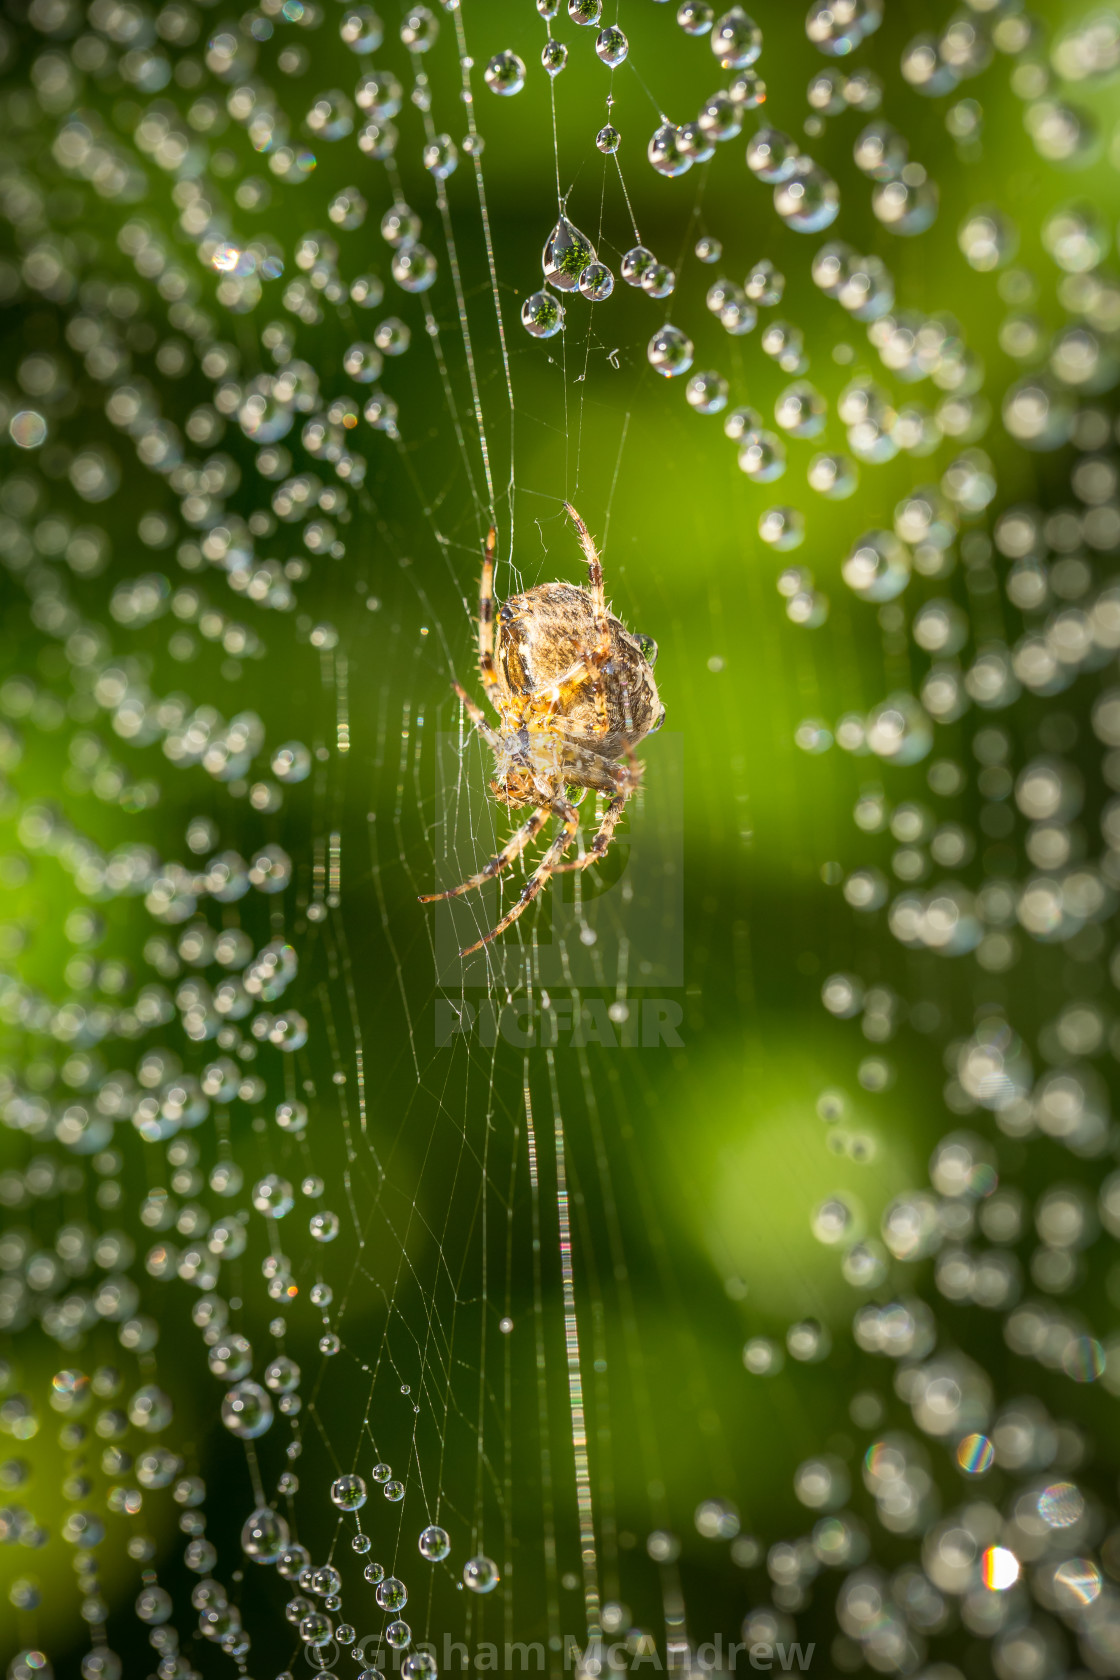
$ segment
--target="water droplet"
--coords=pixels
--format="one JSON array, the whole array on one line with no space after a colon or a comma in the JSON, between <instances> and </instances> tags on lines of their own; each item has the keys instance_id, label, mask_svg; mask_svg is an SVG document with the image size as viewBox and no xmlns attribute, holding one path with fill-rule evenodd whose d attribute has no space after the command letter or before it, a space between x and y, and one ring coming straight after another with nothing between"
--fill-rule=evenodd
<instances>
[{"instance_id":1,"label":"water droplet","mask_svg":"<svg viewBox=\"0 0 1120 1680\"><path fill-rule=\"evenodd\" d=\"M273 1421L272 1402L266 1390L251 1379L236 1384L225 1393L221 1405L221 1418L224 1425L231 1433L243 1439L256 1439L269 1429Z\"/></svg>"},{"instance_id":2,"label":"water droplet","mask_svg":"<svg viewBox=\"0 0 1120 1680\"><path fill-rule=\"evenodd\" d=\"M339 27L340 37L352 52L363 56L377 50L383 39L383 26L376 12L368 5L351 6L344 14Z\"/></svg>"},{"instance_id":3,"label":"water droplet","mask_svg":"<svg viewBox=\"0 0 1120 1680\"><path fill-rule=\"evenodd\" d=\"M692 365L694 353L693 343L682 330L667 323L652 336L647 347L647 358L651 366L665 377L675 377L688 372Z\"/></svg>"},{"instance_id":4,"label":"water droplet","mask_svg":"<svg viewBox=\"0 0 1120 1680\"><path fill-rule=\"evenodd\" d=\"M691 407L698 413L705 415L715 414L723 410L726 406L728 398L728 382L723 376L715 372L705 372L691 376L686 387L686 399Z\"/></svg>"},{"instance_id":5,"label":"water droplet","mask_svg":"<svg viewBox=\"0 0 1120 1680\"><path fill-rule=\"evenodd\" d=\"M785 223L797 232L812 233L821 231L834 221L840 209L840 196L838 186L823 169L811 160L802 157L794 174L774 188L774 207Z\"/></svg>"},{"instance_id":6,"label":"water droplet","mask_svg":"<svg viewBox=\"0 0 1120 1680\"><path fill-rule=\"evenodd\" d=\"M422 156L423 166L438 179L446 179L456 170L458 163L458 150L448 134L441 134L436 136L425 145Z\"/></svg>"},{"instance_id":7,"label":"water droplet","mask_svg":"<svg viewBox=\"0 0 1120 1680\"><path fill-rule=\"evenodd\" d=\"M465 1586L474 1593L483 1594L493 1591L500 1581L500 1574L496 1564L483 1553L472 1558L465 1564L462 1576Z\"/></svg>"},{"instance_id":8,"label":"water droplet","mask_svg":"<svg viewBox=\"0 0 1120 1680\"><path fill-rule=\"evenodd\" d=\"M654 254L646 248L639 245L628 250L621 259L620 272L624 281L631 286L640 287L644 275L655 262Z\"/></svg>"},{"instance_id":9,"label":"water droplet","mask_svg":"<svg viewBox=\"0 0 1120 1680\"><path fill-rule=\"evenodd\" d=\"M576 290L581 275L587 267L597 261L596 253L591 241L562 214L545 243L542 255L542 268L545 279L561 291Z\"/></svg>"},{"instance_id":10,"label":"water droplet","mask_svg":"<svg viewBox=\"0 0 1120 1680\"><path fill-rule=\"evenodd\" d=\"M241 1550L256 1563L264 1565L275 1563L284 1555L289 1546L289 1531L285 1520L269 1507L262 1507L253 1511L241 1528Z\"/></svg>"},{"instance_id":11,"label":"water droplet","mask_svg":"<svg viewBox=\"0 0 1120 1680\"><path fill-rule=\"evenodd\" d=\"M602 61L610 67L616 67L624 62L628 54L629 44L626 36L622 30L616 26L609 26L601 31L597 37L595 45L597 54Z\"/></svg>"},{"instance_id":12,"label":"water droplet","mask_svg":"<svg viewBox=\"0 0 1120 1680\"><path fill-rule=\"evenodd\" d=\"M747 143L746 158L748 166L757 178L769 184L787 181L795 174L802 161L797 144L786 134L774 128L765 127L758 130Z\"/></svg>"},{"instance_id":13,"label":"water droplet","mask_svg":"<svg viewBox=\"0 0 1120 1680\"><path fill-rule=\"evenodd\" d=\"M776 506L767 510L760 516L758 527L760 538L770 546L781 552L789 551L799 546L804 541L805 519L800 510L784 506Z\"/></svg>"},{"instance_id":14,"label":"water droplet","mask_svg":"<svg viewBox=\"0 0 1120 1680\"><path fill-rule=\"evenodd\" d=\"M751 66L760 55L762 48L762 33L755 21L740 6L734 6L715 21L711 28L710 42L712 50L722 67L728 69L740 69Z\"/></svg>"},{"instance_id":15,"label":"water droplet","mask_svg":"<svg viewBox=\"0 0 1120 1680\"><path fill-rule=\"evenodd\" d=\"M408 1591L405 1583L395 1576L390 1576L378 1582L375 1591L376 1602L382 1610L393 1612L403 1609L408 1601Z\"/></svg>"},{"instance_id":16,"label":"water droplet","mask_svg":"<svg viewBox=\"0 0 1120 1680\"><path fill-rule=\"evenodd\" d=\"M511 50L506 50L491 58L485 69L484 76L486 84L495 95L506 97L519 93L525 86L526 67L522 59Z\"/></svg>"},{"instance_id":17,"label":"water droplet","mask_svg":"<svg viewBox=\"0 0 1120 1680\"><path fill-rule=\"evenodd\" d=\"M785 278L768 259L762 259L755 263L746 278L744 286L745 296L753 303L761 307L773 307L781 301L785 286Z\"/></svg>"},{"instance_id":18,"label":"water droplet","mask_svg":"<svg viewBox=\"0 0 1120 1680\"><path fill-rule=\"evenodd\" d=\"M676 20L680 28L687 34L694 36L700 36L706 33L712 28L714 17L713 8L703 0L683 0L677 9Z\"/></svg>"},{"instance_id":19,"label":"water droplet","mask_svg":"<svg viewBox=\"0 0 1120 1680\"><path fill-rule=\"evenodd\" d=\"M671 295L675 288L676 278L675 272L663 264L654 262L643 273L641 279L641 289L649 296L660 299Z\"/></svg>"},{"instance_id":20,"label":"water droplet","mask_svg":"<svg viewBox=\"0 0 1120 1680\"><path fill-rule=\"evenodd\" d=\"M446 1530L436 1525L430 1525L421 1532L418 1543L420 1554L429 1561L440 1562L450 1554L450 1540Z\"/></svg>"},{"instance_id":21,"label":"water droplet","mask_svg":"<svg viewBox=\"0 0 1120 1680\"><path fill-rule=\"evenodd\" d=\"M672 178L680 176L690 168L694 160L686 143L681 129L669 123L663 123L654 131L647 148L647 156L653 168L663 175Z\"/></svg>"},{"instance_id":22,"label":"water droplet","mask_svg":"<svg viewBox=\"0 0 1120 1680\"><path fill-rule=\"evenodd\" d=\"M412 51L418 53L427 53L438 39L439 23L437 18L426 6L415 6L406 15L400 29L401 42Z\"/></svg>"},{"instance_id":23,"label":"water droplet","mask_svg":"<svg viewBox=\"0 0 1120 1680\"><path fill-rule=\"evenodd\" d=\"M611 295L614 287L614 277L610 269L601 263L595 262L587 266L580 275L578 287L581 294L590 301L603 301Z\"/></svg>"},{"instance_id":24,"label":"water droplet","mask_svg":"<svg viewBox=\"0 0 1120 1680\"><path fill-rule=\"evenodd\" d=\"M619 131L612 124L608 124L599 130L596 136L596 146L603 154L612 155L618 151L621 139Z\"/></svg>"},{"instance_id":25,"label":"water droplet","mask_svg":"<svg viewBox=\"0 0 1120 1680\"><path fill-rule=\"evenodd\" d=\"M420 243L416 241L397 247L392 258L391 269L394 280L404 290L410 293L421 293L427 290L434 284L437 274L437 262L433 253Z\"/></svg>"},{"instance_id":26,"label":"water droplet","mask_svg":"<svg viewBox=\"0 0 1120 1680\"><path fill-rule=\"evenodd\" d=\"M531 335L538 338L552 338L564 328L564 310L558 299L550 292L541 290L530 294L524 301L521 311L521 323Z\"/></svg>"},{"instance_id":27,"label":"water droplet","mask_svg":"<svg viewBox=\"0 0 1120 1680\"><path fill-rule=\"evenodd\" d=\"M782 476L786 469L786 454L784 445L779 437L765 429L756 428L743 435L738 454L738 464L742 472L755 482L768 483Z\"/></svg>"}]
</instances>

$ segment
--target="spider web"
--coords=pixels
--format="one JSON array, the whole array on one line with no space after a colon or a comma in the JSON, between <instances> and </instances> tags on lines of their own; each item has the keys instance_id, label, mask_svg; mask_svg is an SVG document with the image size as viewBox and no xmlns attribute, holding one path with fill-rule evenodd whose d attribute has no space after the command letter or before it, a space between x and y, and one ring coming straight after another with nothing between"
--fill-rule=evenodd
<instances>
[{"instance_id":1,"label":"spider web","mask_svg":"<svg viewBox=\"0 0 1120 1680\"><path fill-rule=\"evenodd\" d=\"M4 1414L35 1484L3 1521L39 1554L11 1580L23 1644L84 1650L66 1550L103 1522L81 1577L93 1652L217 1670L221 1638L244 1673L413 1662L516 1668L515 1643L540 1643L546 1668L691 1664L708 1636L832 1640L832 1596L810 1591L822 1568L841 1566L838 1664L910 1671L945 1624L904 1559L877 1619L860 1618L868 1533L937 1535L926 1436L946 1494L992 1451L1016 1382L996 1369L978 1311L933 1360L928 1287L886 1281L965 1226L907 1187L944 1114L893 1142L861 1117L910 1063L907 1095L949 1053L948 1106L1023 1132L1030 1078L1008 1036L967 1021L936 963L938 917L1006 939L995 894L895 895L883 925L888 856L853 857L835 812L855 800L860 835L899 830L935 787L906 743L960 718L913 674L904 616L864 623L835 561L922 481L944 487L933 512L960 541L964 594L908 539L914 570L970 613L978 651L968 674L937 668L942 686L994 710L1049 701L1060 680L1028 681L1033 620L1006 658L994 651L983 531L1021 493L1059 500L1012 445L969 457L983 418L969 359L989 322L979 305L961 334L933 312L961 273L893 247L896 338L863 338L808 274L813 244L778 219L744 230L738 141L682 180L660 181L630 140L706 98L712 55L665 14L624 16L631 56L612 72L592 52L596 29L459 8L416 22L422 52L387 43L356 59L295 0L237 26L170 7L152 19L40 5L16 40L9 109L21 137L3 194L15 235L4 273L13 329L51 369L20 365L3 539L17 628L5 654L12 832L33 871L14 869L7 1088L14 1289L4 1309L24 1348ZM499 527L498 599L555 576L583 580L566 498L597 534L615 612L662 643L668 728L645 748L646 783L603 867L554 883L504 940L462 966L457 949L493 926L534 855L497 887L431 911L416 896L467 876L508 837L482 747L449 689L453 675L478 698L474 615L485 531ZM833 600L799 564L779 577L794 629L780 623L754 538L769 479L740 483L729 441L652 370L646 346L667 312L760 411L808 369L830 402L867 367L899 410L931 370L940 395L908 413L914 450L864 454L861 496L810 507L808 548ZM665 302L622 284L601 304L566 293L564 332L534 340L517 319L559 215L570 215L612 269L643 238L678 277ZM1035 1412L1031 1458L1072 1536L1041 1602L1112 1673L1112 1611L1072 1476L1089 1451L1076 1428L1047 1458ZM399 205L418 211L420 244L384 248L434 256L431 290L386 287L387 346L377 381L355 281ZM720 331L696 241L720 237L740 271L769 253L790 282L753 339ZM1079 1381L1107 1374L1112 1352L1072 1311L1010 1308L1004 1339ZM224 1396L286 1357L300 1364L299 1409L271 1387L272 1424L240 1442L215 1422ZM404 108L372 119L345 94L317 95L309 137L279 61L290 49L319 88L391 69ZM267 1505L337 1582L257 1571L241 1522ZM890 114L928 159L946 140L892 70L906 42L889 16L866 56L891 67ZM1089 938L1111 904L1104 864L1049 911ZM954 1143L932 1181L987 1194L991 1145ZM1052 288L1107 341L1110 281L1070 299L1078 258ZM506 49L530 65L525 92L493 98L482 67ZM711 1139L716 1112L766 1118L775 1146ZM936 762L1003 763L980 718ZM790 745L851 750L828 797ZM839 166L852 241L877 250L885 238ZM747 1373L806 1359L739 1422ZM860 1476L847 1427L868 1431L867 1511L852 1516L844 1488ZM692 893L685 964L685 825L713 880ZM52 1462L54 1409L120 1450L64 1435L64 1479ZM942 191L962 216L974 198L965 156L947 163ZM834 87L809 102L835 120L846 153L858 121ZM778 16L761 21L807 73L822 61ZM989 942L966 1005L989 1005L1002 958ZM805 1249L811 1208L817 1237L844 1247L844 1283ZM821 1035L820 984L831 1015L861 1020L865 1045ZM1081 454L1107 464L1111 442L1083 401ZM886 604L901 561L888 542L866 597ZM995 1045L1013 1101L990 1103L981 1065ZM364 1570L373 1561L408 1594L385 1613ZM880 1051L908 1009L920 1034L905 1060ZM1070 435L1076 403L1060 380L1038 387ZM775 71L772 101L797 131L802 96ZM572 62L550 79L535 57L555 29ZM1053 1031L1070 1057L1093 1027L1061 1018ZM1092 1079L1073 1072L1084 1113L1108 1113ZM1059 622L1040 638L1058 664L1074 631ZM451 1540L446 1561L417 1549L433 1525ZM213 955L239 929L250 943L239 964ZM626 138L617 157L593 143L609 119ZM947 1431L936 1424L947 1383L961 1396ZM1087 1122L1074 1141L1090 1162L1103 1134ZM908 1356L892 1396L880 1356ZM758 815L770 838L746 885ZM837 1379L865 1403L836 1418ZM1077 535L1107 554L1107 517ZM693 751L686 816L680 715ZM870 1289L850 1342L851 1287ZM1084 1483L1107 1511L1103 1464ZM755 340L789 313L775 352ZM988 854L989 886L1018 866ZM972 1634L1009 1630L967 1611ZM798 467L823 445L789 441ZM1092 244L1091 218L1060 237ZM827 652L810 644L831 606ZM973 1514L977 1551L997 1533Z\"/></svg>"}]
</instances>

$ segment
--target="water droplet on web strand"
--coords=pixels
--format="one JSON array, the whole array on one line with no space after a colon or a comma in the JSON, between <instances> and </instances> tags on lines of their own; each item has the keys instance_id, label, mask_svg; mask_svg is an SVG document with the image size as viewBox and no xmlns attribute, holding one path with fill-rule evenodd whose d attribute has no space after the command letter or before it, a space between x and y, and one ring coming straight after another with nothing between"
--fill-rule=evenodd
<instances>
[{"instance_id":1,"label":"water droplet on web strand","mask_svg":"<svg viewBox=\"0 0 1120 1680\"><path fill-rule=\"evenodd\" d=\"M392 259L391 269L394 280L405 291L415 294L428 290L434 283L437 276L437 261L433 253L420 243L415 241L397 248Z\"/></svg>"},{"instance_id":2,"label":"water droplet on web strand","mask_svg":"<svg viewBox=\"0 0 1120 1680\"><path fill-rule=\"evenodd\" d=\"M421 1532L418 1542L418 1548L422 1557L432 1562L439 1562L446 1558L451 1550L450 1539L446 1531L437 1525L430 1525Z\"/></svg>"},{"instance_id":3,"label":"water droplet on web strand","mask_svg":"<svg viewBox=\"0 0 1120 1680\"><path fill-rule=\"evenodd\" d=\"M686 399L691 407L699 414L709 415L721 412L726 406L728 398L728 382L723 376L715 372L706 372L693 375L686 386Z\"/></svg>"},{"instance_id":4,"label":"water droplet on web strand","mask_svg":"<svg viewBox=\"0 0 1120 1680\"><path fill-rule=\"evenodd\" d=\"M580 277L588 266L598 261L592 242L562 214L545 243L542 255L542 270L545 279L559 290L572 291L578 288Z\"/></svg>"},{"instance_id":5,"label":"water droplet on web strand","mask_svg":"<svg viewBox=\"0 0 1120 1680\"><path fill-rule=\"evenodd\" d=\"M641 276L641 288L647 295L657 299L662 299L672 294L675 288L676 280L675 272L664 264L654 262Z\"/></svg>"},{"instance_id":6,"label":"water droplet on web strand","mask_svg":"<svg viewBox=\"0 0 1120 1680\"><path fill-rule=\"evenodd\" d=\"M748 67L757 60L762 50L763 41L761 29L743 8L734 6L715 21L711 28L710 45L721 66L726 69L740 69Z\"/></svg>"},{"instance_id":7,"label":"water droplet on web strand","mask_svg":"<svg viewBox=\"0 0 1120 1680\"><path fill-rule=\"evenodd\" d=\"M551 37L546 42L541 52L541 63L550 76L556 77L567 65L568 50L565 44Z\"/></svg>"},{"instance_id":8,"label":"water droplet on web strand","mask_svg":"<svg viewBox=\"0 0 1120 1680\"><path fill-rule=\"evenodd\" d=\"M507 97L521 92L525 84L526 67L522 59L511 50L506 50L491 58L485 69L484 76L486 84L493 93L499 96Z\"/></svg>"},{"instance_id":9,"label":"water droplet on web strand","mask_svg":"<svg viewBox=\"0 0 1120 1680\"><path fill-rule=\"evenodd\" d=\"M596 40L596 52L601 61L609 67L613 68L623 63L629 53L629 42L623 31L616 26L609 26L601 31Z\"/></svg>"},{"instance_id":10,"label":"water droplet on web strand","mask_svg":"<svg viewBox=\"0 0 1120 1680\"><path fill-rule=\"evenodd\" d=\"M654 265L656 259L651 251L640 245L632 248L623 255L620 266L620 272L623 279L628 285L640 288L644 274Z\"/></svg>"},{"instance_id":11,"label":"water droplet on web strand","mask_svg":"<svg viewBox=\"0 0 1120 1680\"><path fill-rule=\"evenodd\" d=\"M784 506L775 506L763 512L758 523L759 538L780 553L799 547L804 540L805 520L800 510Z\"/></svg>"},{"instance_id":12,"label":"water droplet on web strand","mask_svg":"<svg viewBox=\"0 0 1120 1680\"><path fill-rule=\"evenodd\" d=\"M439 32L439 20L426 6L414 6L406 15L400 29L400 38L403 44L412 51L418 53L425 53L430 50L437 40Z\"/></svg>"},{"instance_id":13,"label":"water droplet on web strand","mask_svg":"<svg viewBox=\"0 0 1120 1680\"><path fill-rule=\"evenodd\" d=\"M765 103L767 96L767 85L751 68L742 71L732 80L727 89L728 95L741 110L755 109Z\"/></svg>"},{"instance_id":14,"label":"water droplet on web strand","mask_svg":"<svg viewBox=\"0 0 1120 1680\"><path fill-rule=\"evenodd\" d=\"M812 457L807 470L807 481L811 489L830 499L839 500L851 497L858 485L858 472L854 462L844 455L832 453L822 453Z\"/></svg>"},{"instance_id":15,"label":"water droplet on web strand","mask_svg":"<svg viewBox=\"0 0 1120 1680\"><path fill-rule=\"evenodd\" d=\"M936 184L929 179L920 164L908 163L898 177L879 182L872 193L872 209L878 221L891 232L904 236L914 236L927 230L936 219L939 205L939 196Z\"/></svg>"},{"instance_id":16,"label":"water droplet on web strand","mask_svg":"<svg viewBox=\"0 0 1120 1680\"><path fill-rule=\"evenodd\" d=\"M436 136L425 145L422 156L423 166L438 179L446 179L454 172L458 165L458 150L448 134L441 134Z\"/></svg>"},{"instance_id":17,"label":"water droplet on web strand","mask_svg":"<svg viewBox=\"0 0 1120 1680\"><path fill-rule=\"evenodd\" d=\"M679 177L691 167L694 159L689 150L682 130L670 123L663 123L655 131L648 144L647 155L649 162L657 172L670 178Z\"/></svg>"},{"instance_id":18,"label":"water droplet on web strand","mask_svg":"<svg viewBox=\"0 0 1120 1680\"><path fill-rule=\"evenodd\" d=\"M752 429L743 436L738 455L738 464L742 472L754 482L764 483L771 482L783 475L786 469L786 456L785 447L781 439L766 429Z\"/></svg>"},{"instance_id":19,"label":"water droplet on web strand","mask_svg":"<svg viewBox=\"0 0 1120 1680\"><path fill-rule=\"evenodd\" d=\"M464 1567L462 1577L464 1583L469 1590L478 1594L486 1594L492 1592L499 1583L500 1575L497 1565L485 1555L479 1554L468 1561Z\"/></svg>"},{"instance_id":20,"label":"water droplet on web strand","mask_svg":"<svg viewBox=\"0 0 1120 1680\"><path fill-rule=\"evenodd\" d=\"M746 278L744 285L745 297L758 307L774 307L781 301L785 287L785 278L768 259L760 259L752 268Z\"/></svg>"},{"instance_id":21,"label":"water droplet on web strand","mask_svg":"<svg viewBox=\"0 0 1120 1680\"><path fill-rule=\"evenodd\" d=\"M758 130L749 140L746 150L746 160L749 168L758 179L768 184L774 184L788 180L797 170L802 159L796 142L788 135L777 129L765 127Z\"/></svg>"},{"instance_id":22,"label":"water droplet on web strand","mask_svg":"<svg viewBox=\"0 0 1120 1680\"><path fill-rule=\"evenodd\" d=\"M552 338L562 331L564 324L564 310L562 304L550 292L541 290L530 294L524 301L521 311L521 321L526 331L536 338Z\"/></svg>"},{"instance_id":23,"label":"water droplet on web strand","mask_svg":"<svg viewBox=\"0 0 1120 1680\"><path fill-rule=\"evenodd\" d=\"M613 155L618 151L621 140L620 132L611 124L607 124L597 132L595 143L598 149L606 155Z\"/></svg>"},{"instance_id":24,"label":"water droplet on web strand","mask_svg":"<svg viewBox=\"0 0 1120 1680\"><path fill-rule=\"evenodd\" d=\"M693 364L694 344L682 330L667 323L652 336L647 347L647 358L651 366L665 377L675 377L687 373Z\"/></svg>"},{"instance_id":25,"label":"water droplet on web strand","mask_svg":"<svg viewBox=\"0 0 1120 1680\"><path fill-rule=\"evenodd\" d=\"M602 9L602 0L568 0L568 13L573 22L580 26L589 27L596 25L600 21Z\"/></svg>"},{"instance_id":26,"label":"water droplet on web strand","mask_svg":"<svg viewBox=\"0 0 1120 1680\"><path fill-rule=\"evenodd\" d=\"M340 37L353 53L360 55L365 55L376 51L383 41L383 26L375 11L369 5L359 5L348 9L344 14L339 27Z\"/></svg>"},{"instance_id":27,"label":"water droplet on web strand","mask_svg":"<svg viewBox=\"0 0 1120 1680\"><path fill-rule=\"evenodd\" d=\"M614 286L614 277L610 269L596 261L584 269L579 278L578 288L581 294L591 302L603 301L612 294Z\"/></svg>"},{"instance_id":28,"label":"water droplet on web strand","mask_svg":"<svg viewBox=\"0 0 1120 1680\"><path fill-rule=\"evenodd\" d=\"M676 11L676 20L680 28L687 34L694 36L700 36L708 32L712 27L714 19L713 8L703 0L683 0Z\"/></svg>"},{"instance_id":29,"label":"water droplet on web strand","mask_svg":"<svg viewBox=\"0 0 1120 1680\"><path fill-rule=\"evenodd\" d=\"M782 220L794 231L805 233L819 232L832 224L840 210L840 192L834 180L818 165L810 159L802 158L792 176L774 188L774 205Z\"/></svg>"}]
</instances>

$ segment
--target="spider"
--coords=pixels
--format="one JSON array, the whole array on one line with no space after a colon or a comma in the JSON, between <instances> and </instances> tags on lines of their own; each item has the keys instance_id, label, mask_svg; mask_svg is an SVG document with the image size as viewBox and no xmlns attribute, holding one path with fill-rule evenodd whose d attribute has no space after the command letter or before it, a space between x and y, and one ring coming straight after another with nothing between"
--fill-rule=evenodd
<instances>
[{"instance_id":1,"label":"spider","mask_svg":"<svg viewBox=\"0 0 1120 1680\"><path fill-rule=\"evenodd\" d=\"M479 594L478 659L481 682L500 720L497 730L458 683L452 684L476 730L494 754L496 773L489 790L508 807L532 807L532 814L480 871L451 890L420 896L424 904L460 896L494 878L522 854L554 814L563 823L515 902L489 933L459 954L465 958L499 936L522 914L554 873L585 868L604 857L628 799L639 787L642 767L634 752L635 743L662 726L665 714L652 673L658 650L652 638L630 633L606 606L600 557L588 529L573 507L565 502L588 565L587 588L560 582L538 585L506 600L499 606L497 657L494 652L493 573L498 534L491 526L485 546ZM575 803L589 788L610 796L592 844L578 858L562 861L580 826Z\"/></svg>"}]
</instances>

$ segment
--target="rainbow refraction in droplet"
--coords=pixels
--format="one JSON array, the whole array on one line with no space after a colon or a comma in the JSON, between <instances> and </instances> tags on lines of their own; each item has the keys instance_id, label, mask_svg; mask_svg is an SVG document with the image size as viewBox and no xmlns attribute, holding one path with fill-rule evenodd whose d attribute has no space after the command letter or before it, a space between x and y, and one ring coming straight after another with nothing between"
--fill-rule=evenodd
<instances>
[{"instance_id":1,"label":"rainbow refraction in droplet","mask_svg":"<svg viewBox=\"0 0 1120 1680\"><path fill-rule=\"evenodd\" d=\"M1064 1529L1072 1526L1079 1521L1085 1511L1085 1501L1080 1489L1072 1482L1061 1481L1048 1485L1038 1498L1038 1513L1044 1523L1051 1529Z\"/></svg>"},{"instance_id":2,"label":"rainbow refraction in droplet","mask_svg":"<svg viewBox=\"0 0 1120 1680\"><path fill-rule=\"evenodd\" d=\"M965 1473L972 1476L981 1476L991 1468L995 1458L995 1450L992 1442L986 1435L974 1433L964 1437L958 1445L956 1455L958 1464Z\"/></svg>"},{"instance_id":3,"label":"rainbow refraction in droplet","mask_svg":"<svg viewBox=\"0 0 1120 1680\"><path fill-rule=\"evenodd\" d=\"M988 1547L981 1556L980 1563L981 1581L989 1591L1004 1591L1013 1586L1019 1578L1021 1571L1019 1560L1008 1548L996 1545Z\"/></svg>"},{"instance_id":4,"label":"rainbow refraction in droplet","mask_svg":"<svg viewBox=\"0 0 1120 1680\"><path fill-rule=\"evenodd\" d=\"M1083 1557L1065 1559L1054 1568L1053 1582L1060 1596L1073 1608L1087 1607L1097 1600L1102 1590L1102 1577L1100 1569L1090 1560Z\"/></svg>"}]
</instances>

